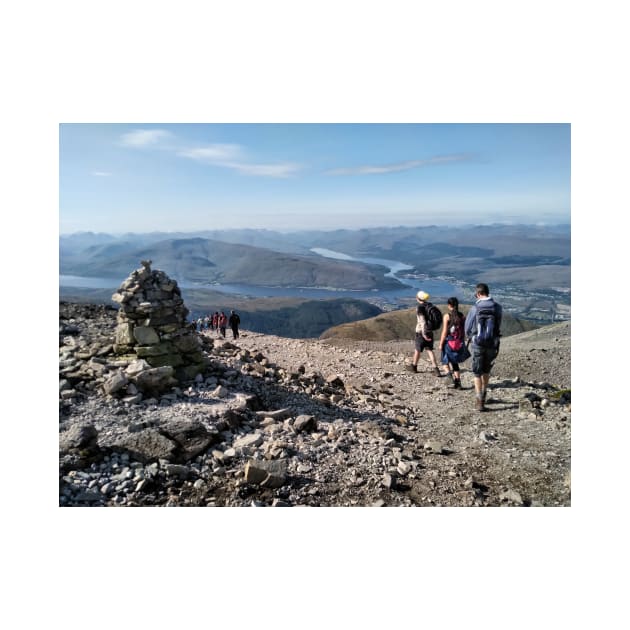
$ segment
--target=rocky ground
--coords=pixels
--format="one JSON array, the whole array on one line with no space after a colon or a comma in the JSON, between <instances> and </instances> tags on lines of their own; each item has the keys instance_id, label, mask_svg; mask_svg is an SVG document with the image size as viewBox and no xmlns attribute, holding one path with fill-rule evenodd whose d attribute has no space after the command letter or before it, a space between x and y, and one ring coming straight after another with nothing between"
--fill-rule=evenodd
<instances>
[{"instance_id":1,"label":"rocky ground","mask_svg":"<svg viewBox=\"0 0 630 630\"><path fill-rule=\"evenodd\" d=\"M422 360L418 374L404 370L413 350L412 342L376 342L297 340L243 331L238 341L208 333L200 335L211 364L195 381L154 396L143 395L130 384L114 387L130 367L112 353L116 311L108 307L60 303L60 506L502 506L570 506L570 322L563 323L505 338L490 381L488 412L475 412L469 361L462 372L463 390L453 390L446 378L437 378Z\"/></svg>"}]
</instances>

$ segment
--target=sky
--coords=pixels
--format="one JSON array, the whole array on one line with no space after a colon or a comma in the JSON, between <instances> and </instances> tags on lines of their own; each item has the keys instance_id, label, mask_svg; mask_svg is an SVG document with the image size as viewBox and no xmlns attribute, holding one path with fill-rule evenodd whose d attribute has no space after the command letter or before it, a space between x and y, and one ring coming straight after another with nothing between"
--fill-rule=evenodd
<instances>
[{"instance_id":1,"label":"sky","mask_svg":"<svg viewBox=\"0 0 630 630\"><path fill-rule=\"evenodd\" d=\"M125 620L158 628L205 622L203 607L190 605L212 594L223 605L211 613L221 621L258 624L282 584L282 614L272 618L278 628L291 627L309 611L308 628L335 620L366 629L417 622L419 608L425 621L448 627L502 628L576 624L619 626L625 617L623 581L616 579L620 555L627 547L623 508L625 460L609 448L593 448L594 437L622 445L629 441L625 394L611 393L608 372L593 369L591 306L594 296L623 302L622 275L626 268L627 232L620 221L628 207L627 148L630 141L626 76L629 41L623 3L534 0L526 4L493 0L438 2L395 0L388 2L321 0L315 5L284 0L225 2L111 2L103 4L66 0L60 3L4 3L1 45L5 50L3 118L3 257L13 280L3 316L6 331L16 330L15 307L20 311L20 333L4 336L9 378L5 406L8 419L27 417L38 438L29 442L29 460L43 465L24 466L23 449L5 449L6 466L19 472L19 483L6 483L6 572L11 575L4 615L34 626L60 621L69 630L89 619L100 629ZM368 220L365 198L383 204L372 210L382 222L395 223L404 199L452 216L450 203L463 213L560 212L572 220L572 392L572 508L523 510L251 510L60 510L57 506L57 385L58 231L186 229L232 225L242 216L268 225L282 208L287 226ZM264 139L263 129L226 123L304 123L484 123L489 132L495 123L571 123L571 195L569 199L569 134L566 126L548 135L479 133L470 125L459 125L460 134L407 136L407 145L360 133L315 140ZM150 609L143 603L155 595L155 580L135 580L134 595L94 614L94 595L119 582L122 566L142 567L143 575L185 575L190 579L169 581L169 606ZM172 132L170 150L153 146L124 145L123 136L142 129ZM238 145L240 153L222 154L223 167L177 153L216 144ZM77 580L76 562L68 562L68 550L89 549L90 580ZM168 541L185 537L195 545L195 554L155 553ZM251 565L264 566L265 578L253 588L236 588ZM24 421L4 423L6 444L24 443ZM362 167L403 168L392 173L332 175L329 171ZM159 121L221 123L198 135L192 126L168 126ZM382 605L384 580L396 582L396 605ZM437 156L464 156L471 158L419 165ZM480 590L493 602L478 615ZM262 168L253 176L251 166L274 165L276 178ZM72 615L68 614L68 584L72 590ZM314 608L312 592L325 594ZM514 616L526 600L527 615ZM444 204L436 210L429 193Z\"/></svg>"},{"instance_id":2,"label":"sky","mask_svg":"<svg viewBox=\"0 0 630 630\"><path fill-rule=\"evenodd\" d=\"M59 175L60 233L65 234L82 231L109 232L183 231L249 227L290 231L305 228L353 228L400 225L483 223L498 221L570 222L570 124L411 124L395 123L373 124L300 123L248 124L64 124L59 125Z\"/></svg>"}]
</instances>

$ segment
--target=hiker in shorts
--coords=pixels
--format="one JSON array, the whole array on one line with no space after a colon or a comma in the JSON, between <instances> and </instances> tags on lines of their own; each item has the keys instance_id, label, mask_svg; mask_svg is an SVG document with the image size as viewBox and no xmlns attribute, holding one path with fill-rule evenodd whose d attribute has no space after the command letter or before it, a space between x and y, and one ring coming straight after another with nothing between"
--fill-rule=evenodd
<instances>
[{"instance_id":1,"label":"hiker in shorts","mask_svg":"<svg viewBox=\"0 0 630 630\"><path fill-rule=\"evenodd\" d=\"M418 303L416 311L417 321L415 332L415 349L411 365L409 367L410 371L417 372L418 361L423 350L426 350L435 375L439 377L441 373L437 365L434 353L434 340L433 331L429 325L427 319L427 313L426 308L430 295L420 289L415 297Z\"/></svg>"},{"instance_id":2,"label":"hiker in shorts","mask_svg":"<svg viewBox=\"0 0 630 630\"><path fill-rule=\"evenodd\" d=\"M482 282L476 285L476 302L469 311L465 322L465 330L466 338L472 342L472 367L476 397L475 406L476 411L485 411L486 398L491 369L499 351L500 339L500 328L502 317L502 306L491 298L488 286Z\"/></svg>"}]
</instances>

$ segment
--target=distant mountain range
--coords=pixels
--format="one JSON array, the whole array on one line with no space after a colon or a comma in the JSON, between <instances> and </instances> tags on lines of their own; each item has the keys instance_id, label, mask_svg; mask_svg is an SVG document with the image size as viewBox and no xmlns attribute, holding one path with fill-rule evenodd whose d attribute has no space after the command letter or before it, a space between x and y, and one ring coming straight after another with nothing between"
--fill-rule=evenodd
<instances>
[{"instance_id":1,"label":"distant mountain range","mask_svg":"<svg viewBox=\"0 0 630 630\"><path fill-rule=\"evenodd\" d=\"M60 236L60 266L62 274L124 278L144 257L153 260L155 268L160 268L179 281L210 283L214 282L287 287L332 287L350 289L394 288L400 286L393 278L383 278L384 269L360 263L327 259L313 254L311 248L325 248L359 258L380 258L399 261L412 267L408 273L452 277L470 283L482 281L492 285L520 287L528 291L540 289L570 291L571 235L570 225L516 225L495 224L451 227L437 226L372 228L352 230L281 232L265 230L210 230L191 233L155 233L115 235L89 232Z\"/></svg>"}]
</instances>

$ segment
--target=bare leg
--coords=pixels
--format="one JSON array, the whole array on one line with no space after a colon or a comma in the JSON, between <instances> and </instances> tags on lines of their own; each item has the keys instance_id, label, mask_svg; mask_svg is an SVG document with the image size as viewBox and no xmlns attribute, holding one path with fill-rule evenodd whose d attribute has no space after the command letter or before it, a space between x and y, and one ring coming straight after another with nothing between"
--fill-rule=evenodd
<instances>
[{"instance_id":1,"label":"bare leg","mask_svg":"<svg viewBox=\"0 0 630 630\"><path fill-rule=\"evenodd\" d=\"M415 349L413 357L412 364L417 366L420 356L420 351L416 350Z\"/></svg>"},{"instance_id":2,"label":"bare leg","mask_svg":"<svg viewBox=\"0 0 630 630\"><path fill-rule=\"evenodd\" d=\"M481 398L482 394L482 377L474 375L474 383L475 391L477 398Z\"/></svg>"}]
</instances>

